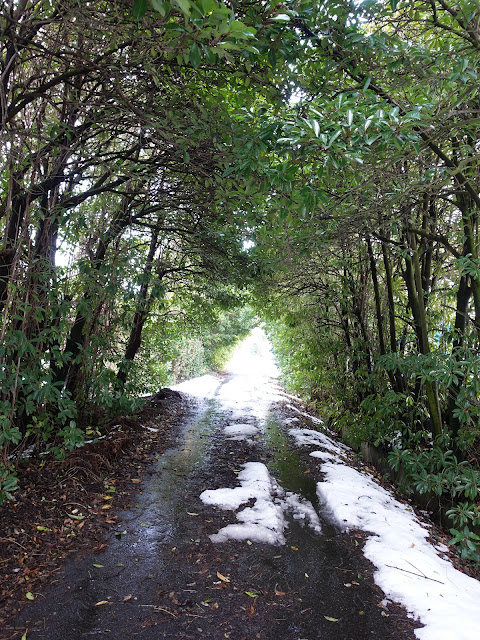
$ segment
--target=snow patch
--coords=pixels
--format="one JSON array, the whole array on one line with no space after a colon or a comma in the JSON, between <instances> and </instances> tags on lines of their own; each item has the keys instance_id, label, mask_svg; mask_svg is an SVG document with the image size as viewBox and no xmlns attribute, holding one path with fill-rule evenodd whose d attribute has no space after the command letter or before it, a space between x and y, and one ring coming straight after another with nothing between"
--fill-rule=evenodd
<instances>
[{"instance_id":1,"label":"snow patch","mask_svg":"<svg viewBox=\"0 0 480 640\"><path fill-rule=\"evenodd\" d=\"M367 475L340 463L326 463L321 466L327 480L317 484L317 495L344 529L356 528L374 534L366 541L363 554L376 566L375 580L388 599L404 604L404 607L426 627L415 630L415 635L421 640L474 640L479 637L480 619L480 583L455 569L450 562L440 557L435 549L427 540L429 533L408 507L400 503L388 492Z\"/></svg>"},{"instance_id":2,"label":"snow patch","mask_svg":"<svg viewBox=\"0 0 480 640\"><path fill-rule=\"evenodd\" d=\"M309 429L290 429L288 434L292 435L297 445L312 445L317 447L321 447L335 453L340 454L345 450L349 450L347 446L340 443L335 442L325 434L321 432Z\"/></svg>"},{"instance_id":3,"label":"snow patch","mask_svg":"<svg viewBox=\"0 0 480 640\"><path fill-rule=\"evenodd\" d=\"M306 524L314 531L319 534L323 531L317 513L310 502L291 492L287 492L285 497L282 501L282 505L285 512L291 513L293 519L297 520Z\"/></svg>"},{"instance_id":4,"label":"snow patch","mask_svg":"<svg viewBox=\"0 0 480 640\"><path fill-rule=\"evenodd\" d=\"M258 434L259 430L256 426L252 424L242 423L236 423L226 426L224 429L225 434L227 435L229 440L248 440L249 436L253 436Z\"/></svg>"},{"instance_id":5,"label":"snow patch","mask_svg":"<svg viewBox=\"0 0 480 640\"><path fill-rule=\"evenodd\" d=\"M298 409L295 405L291 404L287 404L286 407L305 417L309 418L313 423L318 424L322 424L323 422L324 421L317 417L305 412Z\"/></svg>"},{"instance_id":6,"label":"snow patch","mask_svg":"<svg viewBox=\"0 0 480 640\"><path fill-rule=\"evenodd\" d=\"M308 525L317 533L321 533L321 526L317 515L311 503L292 493L285 493L268 471L267 467L263 463L255 462L248 462L243 465L243 470L237 475L241 486L234 488L221 488L214 490L206 490L200 495L200 499L206 504L213 505L225 510L234 510L254 499L254 504L245 508L236 514L238 524L230 524L209 537L215 543L221 543L232 539L241 541L247 540L275 545L285 545L284 531L287 525L285 514L290 513L293 518Z\"/></svg>"},{"instance_id":7,"label":"snow patch","mask_svg":"<svg viewBox=\"0 0 480 640\"><path fill-rule=\"evenodd\" d=\"M319 458L325 460L336 460L337 458L338 457L334 454L329 452L321 451L313 451L308 455L315 458Z\"/></svg>"}]
</instances>

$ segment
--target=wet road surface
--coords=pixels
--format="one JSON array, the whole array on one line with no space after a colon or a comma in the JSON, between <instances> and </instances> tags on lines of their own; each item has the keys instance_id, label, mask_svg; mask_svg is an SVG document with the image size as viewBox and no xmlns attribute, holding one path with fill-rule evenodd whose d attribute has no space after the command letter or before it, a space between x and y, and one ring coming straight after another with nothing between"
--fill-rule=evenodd
<instances>
[{"instance_id":1,"label":"wet road surface","mask_svg":"<svg viewBox=\"0 0 480 640\"><path fill-rule=\"evenodd\" d=\"M27 640L76 640L99 637L118 639L140 638L145 640L172 639L292 640L341 639L346 640L414 638L413 631L400 609L387 611L379 605L383 597L371 578L372 569L361 553L362 536L340 533L317 502L318 463L291 443L284 420L295 415L279 402L282 398L275 383L255 369L255 353L246 359L250 364L220 379L206 379L211 387L178 432L176 444L151 465L142 481L142 488L130 510L122 513L113 528L104 551L69 560L54 585L27 605L15 623L20 639L27 628ZM246 507L230 510L203 503L199 496L206 490L238 487L239 473L248 462L264 463L276 484L278 495L293 495L304 504L311 503L320 518L321 534L293 514L286 512L283 544L269 544L247 540L213 543L209 536L238 521L237 515ZM235 425L245 432L250 435L235 435Z\"/></svg>"}]
</instances>

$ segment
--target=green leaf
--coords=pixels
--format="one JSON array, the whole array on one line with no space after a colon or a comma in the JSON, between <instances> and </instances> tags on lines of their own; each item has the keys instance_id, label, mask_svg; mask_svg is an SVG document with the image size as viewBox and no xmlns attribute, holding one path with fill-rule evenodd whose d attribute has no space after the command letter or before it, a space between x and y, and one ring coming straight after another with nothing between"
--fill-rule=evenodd
<instances>
[{"instance_id":1,"label":"green leaf","mask_svg":"<svg viewBox=\"0 0 480 640\"><path fill-rule=\"evenodd\" d=\"M332 135L328 143L327 148L331 147L331 146L336 139L341 135L342 131L343 130L339 129Z\"/></svg>"},{"instance_id":2,"label":"green leaf","mask_svg":"<svg viewBox=\"0 0 480 640\"><path fill-rule=\"evenodd\" d=\"M135 0L133 6L132 10L134 17L138 20L142 18L145 14L148 8L148 0Z\"/></svg>"},{"instance_id":3,"label":"green leaf","mask_svg":"<svg viewBox=\"0 0 480 640\"><path fill-rule=\"evenodd\" d=\"M245 594L252 598L257 598L258 596L259 595L249 591L245 591Z\"/></svg>"},{"instance_id":4,"label":"green leaf","mask_svg":"<svg viewBox=\"0 0 480 640\"><path fill-rule=\"evenodd\" d=\"M93 566L97 568L104 568L104 565L100 564L95 564L94 562Z\"/></svg>"},{"instance_id":5,"label":"green leaf","mask_svg":"<svg viewBox=\"0 0 480 640\"><path fill-rule=\"evenodd\" d=\"M325 619L332 622L337 622L340 620L329 616L324 616Z\"/></svg>"},{"instance_id":6,"label":"green leaf","mask_svg":"<svg viewBox=\"0 0 480 640\"><path fill-rule=\"evenodd\" d=\"M166 9L163 2L160 0L150 0L150 3L153 9L156 11L163 17L166 15Z\"/></svg>"},{"instance_id":7,"label":"green leaf","mask_svg":"<svg viewBox=\"0 0 480 640\"><path fill-rule=\"evenodd\" d=\"M34 596L32 592L27 592L25 595L25 596L28 600L32 601L34 600Z\"/></svg>"},{"instance_id":8,"label":"green leaf","mask_svg":"<svg viewBox=\"0 0 480 640\"><path fill-rule=\"evenodd\" d=\"M278 14L272 18L272 20L282 22L290 22L291 20L290 16L289 16L286 14Z\"/></svg>"},{"instance_id":9,"label":"green leaf","mask_svg":"<svg viewBox=\"0 0 480 640\"><path fill-rule=\"evenodd\" d=\"M216 9L217 7L217 2L214 0L199 0L199 4L204 15L206 15L210 13Z\"/></svg>"},{"instance_id":10,"label":"green leaf","mask_svg":"<svg viewBox=\"0 0 480 640\"><path fill-rule=\"evenodd\" d=\"M197 43L195 42L194 42L191 47L189 53L189 59L192 65L195 69L200 65L202 56L201 51Z\"/></svg>"},{"instance_id":11,"label":"green leaf","mask_svg":"<svg viewBox=\"0 0 480 640\"><path fill-rule=\"evenodd\" d=\"M189 0L174 0L174 4L178 6L184 15L189 16L190 14L191 8L191 4Z\"/></svg>"}]
</instances>

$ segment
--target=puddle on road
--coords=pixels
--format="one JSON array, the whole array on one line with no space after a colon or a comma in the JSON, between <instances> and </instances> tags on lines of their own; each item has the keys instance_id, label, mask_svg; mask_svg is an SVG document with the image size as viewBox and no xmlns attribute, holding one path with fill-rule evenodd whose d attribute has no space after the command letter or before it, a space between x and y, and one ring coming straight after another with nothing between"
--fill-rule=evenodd
<instances>
[{"instance_id":1,"label":"puddle on road","mask_svg":"<svg viewBox=\"0 0 480 640\"><path fill-rule=\"evenodd\" d=\"M212 445L212 434L217 430L221 415L215 400L206 400L198 410L197 414L190 419L177 437L177 446L167 450L150 469L151 479L143 483L143 493L138 496L136 507L125 513L119 528L124 528L126 522L130 527L129 535L137 538L129 545L138 549L146 544L150 550L156 545L168 543L175 535L178 524L178 515L185 512L188 495L187 490L192 473L206 463L208 452Z\"/></svg>"},{"instance_id":2,"label":"puddle on road","mask_svg":"<svg viewBox=\"0 0 480 640\"><path fill-rule=\"evenodd\" d=\"M326 536L329 540L339 534L339 529L331 520L319 502L316 490L316 479L306 472L308 470L302 458L294 444L287 434L280 420L274 415L270 414L266 420L264 436L266 445L274 457L266 464L272 474L285 491L294 493L311 502L321 522L323 534L315 536L308 527L299 527L295 526L297 535L301 536L305 544L317 546L322 545L322 541Z\"/></svg>"},{"instance_id":3,"label":"puddle on road","mask_svg":"<svg viewBox=\"0 0 480 640\"><path fill-rule=\"evenodd\" d=\"M274 456L268 466L273 475L285 490L299 494L316 506L318 501L316 493L316 483L313 478L305 474L306 469L299 454L294 449L290 440L282 428L278 419L274 416L270 415L267 420L265 426L265 442L270 449Z\"/></svg>"}]
</instances>

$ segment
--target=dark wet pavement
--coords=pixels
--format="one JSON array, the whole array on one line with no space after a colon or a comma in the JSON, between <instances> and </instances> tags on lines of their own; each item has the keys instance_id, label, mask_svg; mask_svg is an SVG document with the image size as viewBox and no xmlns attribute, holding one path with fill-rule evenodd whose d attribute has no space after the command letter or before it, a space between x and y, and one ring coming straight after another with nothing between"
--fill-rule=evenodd
<instances>
[{"instance_id":1,"label":"dark wet pavement","mask_svg":"<svg viewBox=\"0 0 480 640\"><path fill-rule=\"evenodd\" d=\"M414 638L412 631L399 609L387 613L378 605L383 597L371 578L372 569L361 553L362 537L340 533L321 511L316 495L315 462L291 443L284 424L285 409L268 407L267 398L262 405L258 397L272 386L264 379L254 381L255 390L249 395L248 374L239 374L239 400L235 400L235 376L231 375L220 382L214 396L204 400L178 433L176 444L148 468L135 503L113 526L104 552L83 555L67 562L54 585L27 605L15 623L19 639L27 629L27 640L79 640L98 637L155 640L162 638L178 639L285 640L350 640ZM198 496L206 489L238 486L237 475L245 462L263 462L282 488L309 500L320 515L323 530L320 535L290 517L285 534L286 544L279 546L244 541L213 544L208 536L236 520L236 513L203 504ZM247 421L260 429L251 441L226 439L224 426Z\"/></svg>"}]
</instances>

